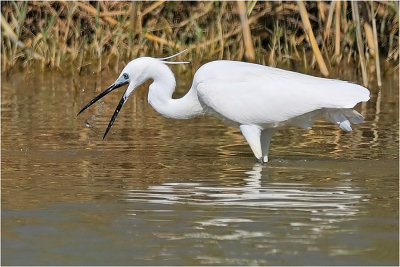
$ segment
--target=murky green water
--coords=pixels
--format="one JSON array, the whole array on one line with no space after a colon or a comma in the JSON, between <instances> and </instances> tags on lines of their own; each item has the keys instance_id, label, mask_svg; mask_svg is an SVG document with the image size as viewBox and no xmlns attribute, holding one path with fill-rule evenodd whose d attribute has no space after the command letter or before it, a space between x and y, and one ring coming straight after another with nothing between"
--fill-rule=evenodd
<instances>
[{"instance_id":1,"label":"murky green water","mask_svg":"<svg viewBox=\"0 0 400 267\"><path fill-rule=\"evenodd\" d=\"M184 121L166 119L157 114L146 102L147 89L142 88L128 101L106 139L102 141L104 130L123 91L113 93L78 117L76 112L101 90L114 81L115 75L106 73L103 77L74 77L26 71L2 77L2 249L2 265L9 265L252 265L399 265L398 220L399 173L398 154L398 77L387 77L381 92L372 87L371 101L357 108L367 120L348 134L330 124L318 121L312 131L290 128L277 133L272 142L270 153L271 163L258 165L238 129L228 127L215 118L205 117ZM179 90L184 91L189 83L181 80Z\"/></svg>"}]
</instances>

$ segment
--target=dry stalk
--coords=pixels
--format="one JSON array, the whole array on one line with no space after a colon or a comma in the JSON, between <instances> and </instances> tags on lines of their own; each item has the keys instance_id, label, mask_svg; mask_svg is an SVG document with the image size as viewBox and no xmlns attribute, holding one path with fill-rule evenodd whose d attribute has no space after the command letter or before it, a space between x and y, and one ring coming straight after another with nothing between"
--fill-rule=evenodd
<instances>
[{"instance_id":1,"label":"dry stalk","mask_svg":"<svg viewBox=\"0 0 400 267\"><path fill-rule=\"evenodd\" d=\"M361 67L363 82L364 86L368 86L368 78L366 69L366 65L364 55L363 43L361 33L361 29L360 20L359 16L358 3L353 0L351 1L353 21L354 20L356 24L356 35L358 50L359 58Z\"/></svg>"},{"instance_id":2,"label":"dry stalk","mask_svg":"<svg viewBox=\"0 0 400 267\"><path fill-rule=\"evenodd\" d=\"M374 40L372 27L371 27L369 23L365 22L363 26L364 26L364 30L367 43L369 50L370 55L373 57L375 57L375 54L376 48L374 44Z\"/></svg>"},{"instance_id":3,"label":"dry stalk","mask_svg":"<svg viewBox=\"0 0 400 267\"><path fill-rule=\"evenodd\" d=\"M337 59L339 58L341 53L340 46L340 33L341 35L340 26L340 12L341 2L339 1L336 2L335 21L335 55L337 58Z\"/></svg>"},{"instance_id":4,"label":"dry stalk","mask_svg":"<svg viewBox=\"0 0 400 267\"><path fill-rule=\"evenodd\" d=\"M335 9L335 3L336 2L332 1L329 8L329 11L327 20L324 33L324 44L326 40L330 35L330 31L332 23L333 17L333 13Z\"/></svg>"},{"instance_id":5,"label":"dry stalk","mask_svg":"<svg viewBox=\"0 0 400 267\"><path fill-rule=\"evenodd\" d=\"M142 17L151 12L161 5L165 3L167 1L156 1L158 2L154 2L152 5L148 7L139 14L142 16Z\"/></svg>"},{"instance_id":6,"label":"dry stalk","mask_svg":"<svg viewBox=\"0 0 400 267\"><path fill-rule=\"evenodd\" d=\"M226 5L226 2L223 2L218 17L217 22L217 26L219 42L219 53L218 57L219 59L223 59L225 42L224 41L223 34L222 19L222 15Z\"/></svg>"},{"instance_id":7,"label":"dry stalk","mask_svg":"<svg viewBox=\"0 0 400 267\"><path fill-rule=\"evenodd\" d=\"M251 33L249 23L247 16L247 11L246 6L244 1L237 1L237 5L241 22L242 28L243 37L245 48L245 54L246 58L250 61L255 61L255 57L254 46L253 46Z\"/></svg>"},{"instance_id":8,"label":"dry stalk","mask_svg":"<svg viewBox=\"0 0 400 267\"><path fill-rule=\"evenodd\" d=\"M324 7L323 2L319 1L317 4L321 20L323 23L326 19L325 10L325 5Z\"/></svg>"},{"instance_id":9,"label":"dry stalk","mask_svg":"<svg viewBox=\"0 0 400 267\"><path fill-rule=\"evenodd\" d=\"M376 54L375 59L376 67L377 83L380 88L382 85L380 69L380 59L379 54L378 41L376 24L376 20L375 18L376 14L374 11L374 5L372 1L370 2L371 6L371 11L373 30L374 40L374 44L376 48Z\"/></svg>"},{"instance_id":10,"label":"dry stalk","mask_svg":"<svg viewBox=\"0 0 400 267\"><path fill-rule=\"evenodd\" d=\"M311 45L313 51L319 67L321 72L324 76L328 76L329 72L324 61L314 36L307 11L303 2L304 1L299 1L297 2L299 9L299 10L303 24L304 24L304 29L310 41Z\"/></svg>"},{"instance_id":11,"label":"dry stalk","mask_svg":"<svg viewBox=\"0 0 400 267\"><path fill-rule=\"evenodd\" d=\"M82 2L78 1L76 2L79 7L94 16L97 16L97 9L93 7L87 2ZM113 26L119 23L114 19L108 16L104 16L104 20L111 24Z\"/></svg>"},{"instance_id":12,"label":"dry stalk","mask_svg":"<svg viewBox=\"0 0 400 267\"><path fill-rule=\"evenodd\" d=\"M143 36L149 40L159 44L166 45L169 47L176 48L179 50L182 50L181 46L178 44L171 41L166 40L162 38L161 38L149 33L147 33Z\"/></svg>"}]
</instances>

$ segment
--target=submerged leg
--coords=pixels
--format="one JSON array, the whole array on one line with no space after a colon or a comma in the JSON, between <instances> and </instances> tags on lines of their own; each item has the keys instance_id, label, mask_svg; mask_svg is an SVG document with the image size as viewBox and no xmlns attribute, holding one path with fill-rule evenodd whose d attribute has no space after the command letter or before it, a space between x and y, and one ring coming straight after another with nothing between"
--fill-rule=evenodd
<instances>
[{"instance_id":1,"label":"submerged leg","mask_svg":"<svg viewBox=\"0 0 400 267\"><path fill-rule=\"evenodd\" d=\"M255 156L260 162L261 163L263 163L262 152L260 138L261 134L261 130L258 126L252 125L242 125L241 124L240 129L243 135L250 146Z\"/></svg>"},{"instance_id":2,"label":"submerged leg","mask_svg":"<svg viewBox=\"0 0 400 267\"><path fill-rule=\"evenodd\" d=\"M275 133L275 129L266 129L261 132L261 142L262 152L263 162L268 162L268 155L270 144L270 142L274 133Z\"/></svg>"}]
</instances>

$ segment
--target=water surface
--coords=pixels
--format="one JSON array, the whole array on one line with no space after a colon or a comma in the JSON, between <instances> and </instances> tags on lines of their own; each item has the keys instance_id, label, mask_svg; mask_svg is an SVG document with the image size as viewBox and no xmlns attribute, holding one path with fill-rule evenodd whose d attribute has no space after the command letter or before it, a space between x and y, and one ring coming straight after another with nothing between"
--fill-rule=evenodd
<instances>
[{"instance_id":1,"label":"water surface","mask_svg":"<svg viewBox=\"0 0 400 267\"><path fill-rule=\"evenodd\" d=\"M2 265L289 265L399 265L398 220L398 148L398 77L387 77L381 90L371 87L371 101L356 107L367 119L363 124L354 126L352 132L344 132L327 122L317 122L311 131L294 128L285 129L277 133L272 140L269 164L257 164L238 129L227 126L213 117L204 117L183 121L163 118L148 105L146 98L147 88L141 87L128 101L106 139L102 140L103 133L123 91L114 92L76 118L76 113L94 96L114 81L115 75L72 77L57 73L25 72L2 76ZM181 77L177 95L181 95L189 87L190 81Z\"/></svg>"}]
</instances>

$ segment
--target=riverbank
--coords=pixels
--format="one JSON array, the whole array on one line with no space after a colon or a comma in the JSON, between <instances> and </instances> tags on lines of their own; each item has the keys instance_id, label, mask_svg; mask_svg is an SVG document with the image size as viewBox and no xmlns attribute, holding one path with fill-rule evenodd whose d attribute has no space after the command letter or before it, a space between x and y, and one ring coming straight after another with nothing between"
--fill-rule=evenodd
<instances>
[{"instance_id":1,"label":"riverbank","mask_svg":"<svg viewBox=\"0 0 400 267\"><path fill-rule=\"evenodd\" d=\"M348 1L334 2L218 2L170 2L166 1L150 2L82 2L31 1L27 2L2 2L1 8L2 37L1 64L3 72L18 66L30 66L37 65L44 69L57 69L75 74L84 71L99 73L106 69L118 72L123 65L133 58L141 56L166 56L185 49L189 50L183 58L192 62L192 67L209 60L219 59L243 60L273 66L303 64L306 68L317 69L321 76L330 77L332 72L344 65L354 65L362 78L362 82L366 85L373 75L379 85L382 72L397 73L399 52L398 41L398 6L393 2L352 2Z\"/></svg>"}]
</instances>

